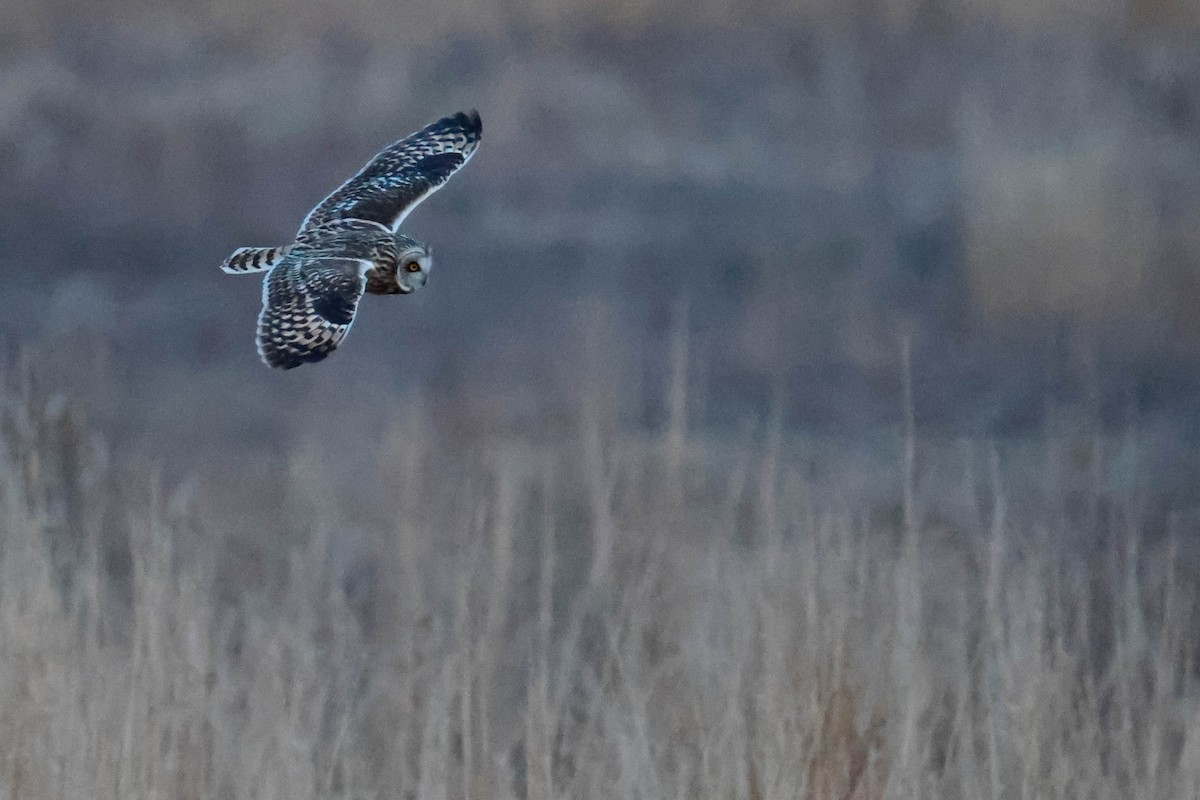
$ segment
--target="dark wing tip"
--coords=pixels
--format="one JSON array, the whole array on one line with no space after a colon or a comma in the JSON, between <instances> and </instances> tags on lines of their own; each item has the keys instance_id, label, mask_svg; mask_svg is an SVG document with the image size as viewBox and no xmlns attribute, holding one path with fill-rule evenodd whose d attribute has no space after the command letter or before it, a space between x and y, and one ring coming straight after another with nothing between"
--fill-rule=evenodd
<instances>
[{"instance_id":1,"label":"dark wing tip","mask_svg":"<svg viewBox=\"0 0 1200 800\"><path fill-rule=\"evenodd\" d=\"M264 337L260 330L257 341L258 353L262 362L272 368L286 370L300 366L303 362L294 351L280 346L275 342Z\"/></svg>"},{"instance_id":2,"label":"dark wing tip","mask_svg":"<svg viewBox=\"0 0 1200 800\"><path fill-rule=\"evenodd\" d=\"M259 356L262 362L271 368L283 370L290 370L305 364L316 363L322 361L332 353L334 348L306 351L300 351L273 343L260 342Z\"/></svg>"},{"instance_id":3,"label":"dark wing tip","mask_svg":"<svg viewBox=\"0 0 1200 800\"><path fill-rule=\"evenodd\" d=\"M292 356L282 356L272 353L273 354L261 356L263 363L272 368L282 370L288 370L293 369L299 366L304 362L299 359Z\"/></svg>"},{"instance_id":4,"label":"dark wing tip","mask_svg":"<svg viewBox=\"0 0 1200 800\"><path fill-rule=\"evenodd\" d=\"M473 108L467 111L458 113L449 118L462 128L473 140L477 141L481 138L482 130L482 124L480 116L477 110Z\"/></svg>"}]
</instances>

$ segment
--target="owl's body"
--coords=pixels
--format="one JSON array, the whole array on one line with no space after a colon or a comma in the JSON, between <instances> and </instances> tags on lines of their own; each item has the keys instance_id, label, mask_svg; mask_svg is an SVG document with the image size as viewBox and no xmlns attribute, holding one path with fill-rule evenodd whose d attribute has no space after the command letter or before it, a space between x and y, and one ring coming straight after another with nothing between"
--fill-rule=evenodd
<instances>
[{"instance_id":1,"label":"owl's body","mask_svg":"<svg viewBox=\"0 0 1200 800\"><path fill-rule=\"evenodd\" d=\"M286 369L324 359L342 342L352 323L362 294L409 294L425 285L432 263L429 247L397 231L411 209L446 182L471 157L481 137L480 116L473 111L444 118L390 146L370 161L362 170L309 213L291 246L237 249L221 266L230 275L264 272L263 309L259 317L257 343L261 358L269 366Z\"/></svg>"}]
</instances>

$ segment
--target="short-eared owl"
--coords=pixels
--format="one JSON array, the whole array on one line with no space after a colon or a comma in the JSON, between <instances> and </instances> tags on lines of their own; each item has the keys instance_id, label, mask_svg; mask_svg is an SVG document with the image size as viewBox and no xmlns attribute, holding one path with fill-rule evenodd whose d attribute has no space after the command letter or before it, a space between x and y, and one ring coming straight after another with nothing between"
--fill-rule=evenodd
<instances>
[{"instance_id":1,"label":"short-eared owl","mask_svg":"<svg viewBox=\"0 0 1200 800\"><path fill-rule=\"evenodd\" d=\"M428 246L398 232L400 224L415 206L439 188L471 158L481 138L481 120L476 111L446 116L386 148L308 214L292 244L279 247L250 247L237 249L220 267L230 275L264 272L263 307L258 319L257 348L262 359L268 366L287 369L326 358L342 341L351 327L362 294L409 294L425 285L432 263Z\"/></svg>"}]
</instances>

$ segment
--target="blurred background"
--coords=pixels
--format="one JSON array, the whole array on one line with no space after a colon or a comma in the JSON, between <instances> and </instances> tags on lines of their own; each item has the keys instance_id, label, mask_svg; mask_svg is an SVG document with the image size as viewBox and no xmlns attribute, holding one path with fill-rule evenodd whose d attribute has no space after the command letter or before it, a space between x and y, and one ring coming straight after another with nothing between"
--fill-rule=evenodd
<instances>
[{"instance_id":1,"label":"blurred background","mask_svg":"<svg viewBox=\"0 0 1200 800\"><path fill-rule=\"evenodd\" d=\"M65 796L103 775L116 796L245 797L671 796L772 797L812 798L935 797L1194 797L1200 782L1200 653L1193 641L1200 589L1200 9L1193 0L350 0L9 0L0 11L0 385L0 700L0 797ZM261 282L216 268L237 246L288 244L307 211L385 145L445 114L478 108L485 138L472 163L407 219L404 231L432 245L437 263L426 290L410 298L366 298L348 343L326 362L281 374L260 365L252 342Z\"/></svg>"},{"instance_id":2,"label":"blurred background","mask_svg":"<svg viewBox=\"0 0 1200 800\"><path fill-rule=\"evenodd\" d=\"M1200 255L1200 53L1194 43L1200 12L1186 0L1034 3L895 0L776 2L311 2L65 3L31 0L8 5L0 38L0 267L9 304L1 324L11 340L47 340L77 370L90 364L74 350L81 339L109 350L102 373L114 385L105 423L134 432L153 450L237 440L268 446L287 436L279 415L346 386L437 387L493 420L554 414L583 341L581 307L604 309L613 331L599 349L641 387L620 397L629 421L661 422L667 331L684 312L704 423L731 425L779 400L789 425L851 433L899 420L899 340L912 337L917 422L958 435L1001 436L1043 431L1049 414L1067 407L1108 428L1163 422L1180 437L1194 436L1200 393L1197 261ZM436 249L438 269L429 292L402 302L370 301L336 364L281 376L259 368L251 339L259 295L257 280L225 277L214 266L236 246L288 242L306 211L384 145L438 117L469 106L482 111L487 140L479 158L406 226Z\"/></svg>"}]
</instances>

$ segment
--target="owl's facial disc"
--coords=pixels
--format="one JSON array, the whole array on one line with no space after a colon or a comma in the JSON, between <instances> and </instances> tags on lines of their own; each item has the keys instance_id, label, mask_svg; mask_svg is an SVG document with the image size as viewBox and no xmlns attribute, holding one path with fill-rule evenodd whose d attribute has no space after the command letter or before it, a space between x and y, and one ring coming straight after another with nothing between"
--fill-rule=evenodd
<instances>
[{"instance_id":1,"label":"owl's facial disc","mask_svg":"<svg viewBox=\"0 0 1200 800\"><path fill-rule=\"evenodd\" d=\"M427 249L423 248L413 248L402 253L396 275L397 281L403 293L410 293L425 285L432 263L432 259Z\"/></svg>"}]
</instances>

